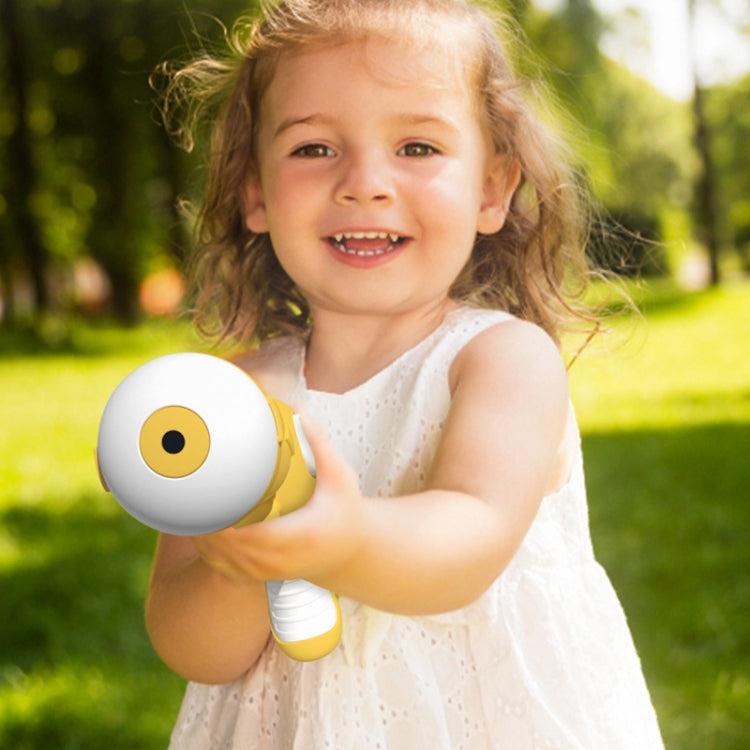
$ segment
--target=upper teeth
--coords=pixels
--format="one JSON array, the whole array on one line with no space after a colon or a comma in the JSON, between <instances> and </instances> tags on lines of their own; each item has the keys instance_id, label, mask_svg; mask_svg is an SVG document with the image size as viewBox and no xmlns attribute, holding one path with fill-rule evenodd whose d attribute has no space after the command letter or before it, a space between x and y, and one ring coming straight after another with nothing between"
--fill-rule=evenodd
<instances>
[{"instance_id":1,"label":"upper teeth","mask_svg":"<svg viewBox=\"0 0 750 750\"><path fill-rule=\"evenodd\" d=\"M388 239L392 243L396 243L399 239L399 235L384 232L372 231L356 231L354 232L350 232L335 234L334 233L333 238L337 243L341 243L345 239Z\"/></svg>"}]
</instances>

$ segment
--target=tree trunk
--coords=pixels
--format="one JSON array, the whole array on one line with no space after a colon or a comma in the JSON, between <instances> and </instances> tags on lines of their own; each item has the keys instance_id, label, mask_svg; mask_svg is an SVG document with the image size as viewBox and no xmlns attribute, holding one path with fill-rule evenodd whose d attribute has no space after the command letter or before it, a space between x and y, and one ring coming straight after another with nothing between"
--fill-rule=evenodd
<instances>
[{"instance_id":1,"label":"tree trunk","mask_svg":"<svg viewBox=\"0 0 750 750\"><path fill-rule=\"evenodd\" d=\"M10 252L10 232L7 226L9 219L7 212L4 216L0 217L0 296L2 300L0 307L0 325L11 325L15 317L14 300L14 288Z\"/></svg>"},{"instance_id":2,"label":"tree trunk","mask_svg":"<svg viewBox=\"0 0 750 750\"><path fill-rule=\"evenodd\" d=\"M697 240L706 247L709 257L709 281L712 286L720 283L718 224L716 205L716 190L715 167L711 151L711 131L705 110L705 92L700 83L694 51L693 52L693 75L694 85L692 105L694 124L694 143L699 159L701 168L695 187L695 221ZM695 17L695 0L688 1L691 35L694 41Z\"/></svg>"},{"instance_id":3,"label":"tree trunk","mask_svg":"<svg viewBox=\"0 0 750 750\"><path fill-rule=\"evenodd\" d=\"M118 86L119 82L112 66L110 44L106 31L107 17L110 11L106 3L93 4L88 19L91 34L89 49L91 67L88 74L91 87L100 97L96 108L94 130L104 136L98 139L95 168L98 199L88 239L92 254L105 270L112 285L112 303L115 316L123 324L132 325L138 322L140 315L138 296L140 273L137 255L131 244L135 241L130 212L130 191L139 189L132 182L129 166L130 146L127 131L127 122L117 107Z\"/></svg>"},{"instance_id":4,"label":"tree trunk","mask_svg":"<svg viewBox=\"0 0 750 750\"><path fill-rule=\"evenodd\" d=\"M8 219L13 226L16 237L19 254L27 259L34 292L36 312L46 312L51 305L46 281L49 259L47 250L42 241L38 224L31 210L31 200L37 179L33 158L30 134L27 125L27 95L29 79L15 0L1 0L0 11L0 21L6 33L9 78L11 91L15 93L17 118L17 125L7 142L8 169L13 178L13 187L8 193Z\"/></svg>"}]
</instances>

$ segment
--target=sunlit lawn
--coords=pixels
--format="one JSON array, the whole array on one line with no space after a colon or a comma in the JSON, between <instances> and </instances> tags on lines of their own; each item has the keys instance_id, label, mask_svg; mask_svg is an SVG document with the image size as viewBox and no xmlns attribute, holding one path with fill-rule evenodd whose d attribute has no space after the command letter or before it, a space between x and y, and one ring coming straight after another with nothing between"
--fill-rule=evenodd
<instances>
[{"instance_id":1,"label":"sunlit lawn","mask_svg":"<svg viewBox=\"0 0 750 750\"><path fill-rule=\"evenodd\" d=\"M687 296L643 291L646 322L621 319L608 343L590 349L571 369L571 385L584 435L593 533L597 552L617 587L630 619L669 750L741 749L750 746L750 577L750 284ZM165 669L151 651L142 625L142 603L156 534L129 518L99 487L92 456L100 412L112 388L137 365L158 354L199 346L185 326L153 324L131 332L109 327L79 327L51 353L41 352L25 338L0 340L0 747L18 750L154 750L165 747L184 684Z\"/></svg>"},{"instance_id":2,"label":"sunlit lawn","mask_svg":"<svg viewBox=\"0 0 750 750\"><path fill-rule=\"evenodd\" d=\"M606 351L600 346L583 357L571 370L571 386L584 436L592 529L597 554L609 572L626 608L658 711L667 747L682 750L750 748L750 285L745 284L689 296L637 290L646 321L622 320Z\"/></svg>"},{"instance_id":3,"label":"sunlit lawn","mask_svg":"<svg viewBox=\"0 0 750 750\"><path fill-rule=\"evenodd\" d=\"M130 519L101 489L94 466L93 454L99 417L110 392L129 371L153 355L196 346L184 328L153 326L129 333L115 329L77 330L58 355L14 355L0 346L0 621L0 747L22 750L146 750L164 747L182 689L182 682L165 670L151 651L142 624L142 604L156 533Z\"/></svg>"}]
</instances>

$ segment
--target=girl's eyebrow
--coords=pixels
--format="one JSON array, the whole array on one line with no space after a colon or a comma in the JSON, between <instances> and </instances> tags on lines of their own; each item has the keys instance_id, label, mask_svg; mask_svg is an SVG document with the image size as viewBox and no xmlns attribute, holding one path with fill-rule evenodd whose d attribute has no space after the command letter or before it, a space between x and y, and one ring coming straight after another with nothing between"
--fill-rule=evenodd
<instances>
[{"instance_id":1,"label":"girl's eyebrow","mask_svg":"<svg viewBox=\"0 0 750 750\"><path fill-rule=\"evenodd\" d=\"M460 128L448 118L440 115L429 113L405 113L400 114L395 118L400 124L417 126L424 125L435 125L452 131L457 134L461 132ZM277 138L291 128L302 125L319 126L328 126L334 123L334 117L320 113L314 113L306 116L292 116L284 119L275 129L273 138Z\"/></svg>"},{"instance_id":2,"label":"girl's eyebrow","mask_svg":"<svg viewBox=\"0 0 750 750\"><path fill-rule=\"evenodd\" d=\"M429 113L404 113L399 115L397 119L403 124L408 125L434 125L454 131L456 133L460 133L461 129L449 118L441 115Z\"/></svg>"},{"instance_id":3,"label":"girl's eyebrow","mask_svg":"<svg viewBox=\"0 0 750 750\"><path fill-rule=\"evenodd\" d=\"M315 113L304 117L292 116L285 119L278 125L274 132L273 138L276 138L293 127L300 125L331 125L334 118L323 114L319 114Z\"/></svg>"}]
</instances>

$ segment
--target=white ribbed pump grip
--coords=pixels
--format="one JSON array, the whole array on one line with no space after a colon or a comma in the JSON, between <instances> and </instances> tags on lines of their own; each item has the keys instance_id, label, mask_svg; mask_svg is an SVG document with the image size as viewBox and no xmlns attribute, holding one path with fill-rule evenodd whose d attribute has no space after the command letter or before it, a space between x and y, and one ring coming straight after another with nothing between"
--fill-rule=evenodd
<instances>
[{"instance_id":1,"label":"white ribbed pump grip","mask_svg":"<svg viewBox=\"0 0 750 750\"><path fill-rule=\"evenodd\" d=\"M293 658L304 661L319 658L319 651L330 651L331 644L335 645L338 640L340 631L340 613L336 597L329 591L302 579L280 581L267 581L266 587L273 634L282 649Z\"/></svg>"}]
</instances>

